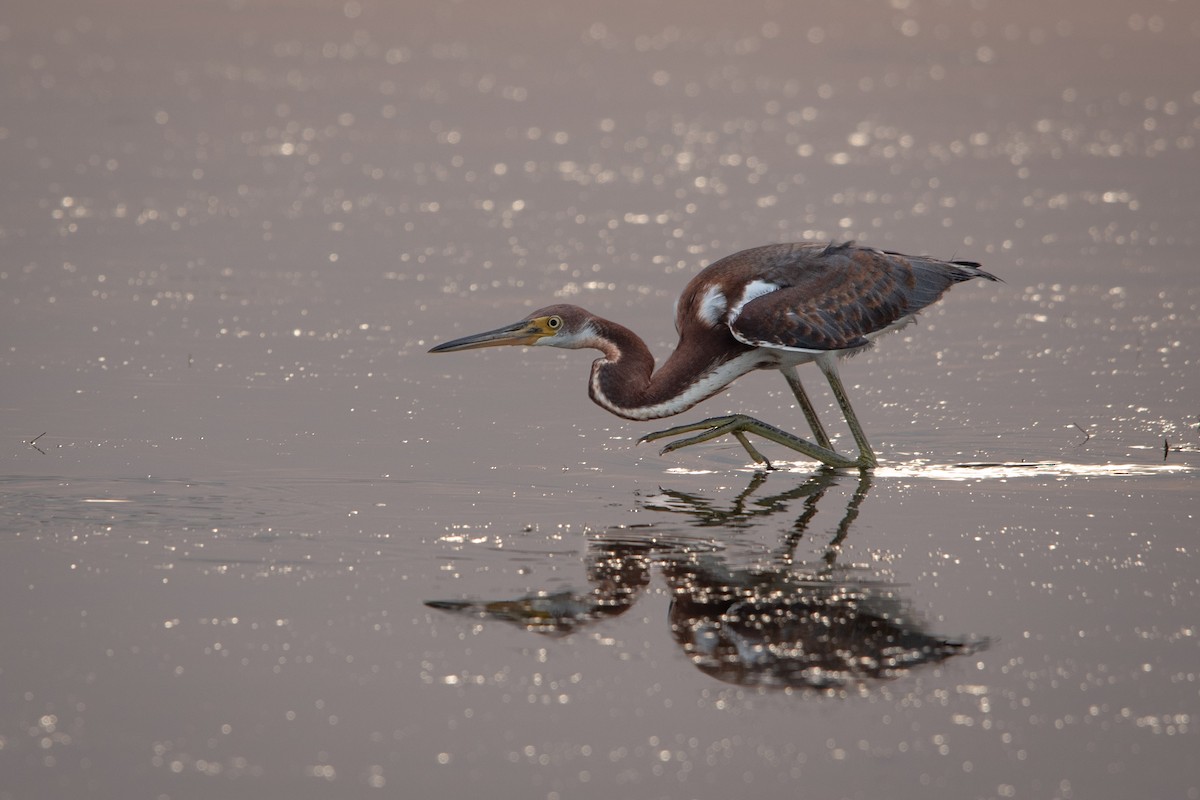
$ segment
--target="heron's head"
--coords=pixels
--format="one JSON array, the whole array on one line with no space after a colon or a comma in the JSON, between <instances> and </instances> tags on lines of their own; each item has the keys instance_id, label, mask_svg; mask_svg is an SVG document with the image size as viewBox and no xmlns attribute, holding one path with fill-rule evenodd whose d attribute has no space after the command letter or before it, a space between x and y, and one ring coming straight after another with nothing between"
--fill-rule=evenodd
<instances>
[{"instance_id":1,"label":"heron's head","mask_svg":"<svg viewBox=\"0 0 1200 800\"><path fill-rule=\"evenodd\" d=\"M550 306L537 310L518 322L493 330L463 337L433 347L429 352L436 353L500 346L527 346L544 345L572 349L595 347L596 331L592 323L593 317L590 313L576 306L562 304Z\"/></svg>"}]
</instances>

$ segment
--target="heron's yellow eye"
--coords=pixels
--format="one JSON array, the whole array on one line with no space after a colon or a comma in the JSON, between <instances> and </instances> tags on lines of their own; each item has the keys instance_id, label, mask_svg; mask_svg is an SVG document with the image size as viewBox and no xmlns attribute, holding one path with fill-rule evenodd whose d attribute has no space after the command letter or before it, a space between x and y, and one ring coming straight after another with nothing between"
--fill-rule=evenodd
<instances>
[{"instance_id":1,"label":"heron's yellow eye","mask_svg":"<svg viewBox=\"0 0 1200 800\"><path fill-rule=\"evenodd\" d=\"M562 327L563 322L561 317L557 316L551 316L546 320L546 324L549 330L556 332Z\"/></svg>"}]
</instances>

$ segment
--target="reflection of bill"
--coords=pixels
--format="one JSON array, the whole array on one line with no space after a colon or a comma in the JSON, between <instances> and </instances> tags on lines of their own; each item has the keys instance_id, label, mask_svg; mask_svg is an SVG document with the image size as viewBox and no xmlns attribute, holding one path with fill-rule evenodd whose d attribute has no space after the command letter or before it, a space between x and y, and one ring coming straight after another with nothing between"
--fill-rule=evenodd
<instances>
[{"instance_id":1,"label":"reflection of bill","mask_svg":"<svg viewBox=\"0 0 1200 800\"><path fill-rule=\"evenodd\" d=\"M565 635L598 620L619 615L632 607L642 589L649 584L651 562L654 558L654 546L647 542L626 541L601 543L594 538L589 541L587 556L589 590L578 592L567 590L551 593L541 592L510 600L486 601L428 601L425 605L442 610L471 614L510 622L542 634Z\"/></svg>"},{"instance_id":2,"label":"reflection of bill","mask_svg":"<svg viewBox=\"0 0 1200 800\"><path fill-rule=\"evenodd\" d=\"M986 638L945 638L929 632L888 580L837 564L841 546L870 488L870 473L863 472L829 543L817 559L798 562L794 554L822 499L840 477L831 471L820 473L787 493L767 498L751 497L766 479L760 473L726 510L714 506L709 499L668 491L647 503L654 509L688 514L699 527L741 528L752 518L778 513L800 499L804 508L766 564L736 565L716 540L661 535L656 528L630 529L591 536L587 553L589 590L534 594L507 601L431 601L430 607L510 622L542 634L566 634L630 609L650 579L650 567L657 565L672 595L669 619L672 636L696 667L722 681L752 686L830 689L857 682L894 678L924 664L933 664L987 647Z\"/></svg>"}]
</instances>

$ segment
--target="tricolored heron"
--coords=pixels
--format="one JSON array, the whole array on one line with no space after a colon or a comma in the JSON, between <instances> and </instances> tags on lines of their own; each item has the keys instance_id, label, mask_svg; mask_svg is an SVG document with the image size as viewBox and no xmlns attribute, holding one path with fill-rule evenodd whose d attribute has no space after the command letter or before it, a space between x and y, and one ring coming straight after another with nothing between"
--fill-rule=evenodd
<instances>
[{"instance_id":1,"label":"tricolored heron","mask_svg":"<svg viewBox=\"0 0 1200 800\"><path fill-rule=\"evenodd\" d=\"M973 262L909 256L846 243L801 242L755 247L724 258L701 270L685 287L675 312L679 344L657 372L654 357L642 339L627 328L572 305L552 305L535 311L514 324L440 344L429 352L447 352L503 345L544 345L573 349L595 348L604 355L593 362L588 394L600 407L629 420L650 420L679 414L716 393L741 376L756 369L779 369L791 388L816 439L812 442L743 414L726 415L647 434L638 442L700 432L667 444L662 454L731 433L756 462L771 466L745 435L753 433L834 467L874 468L878 461L852 409L837 369L837 359L867 349L874 338L908 324L920 310L936 301L953 284L975 278L999 280ZM796 366L814 361L826 377L859 450L855 460L836 452L799 378Z\"/></svg>"}]
</instances>

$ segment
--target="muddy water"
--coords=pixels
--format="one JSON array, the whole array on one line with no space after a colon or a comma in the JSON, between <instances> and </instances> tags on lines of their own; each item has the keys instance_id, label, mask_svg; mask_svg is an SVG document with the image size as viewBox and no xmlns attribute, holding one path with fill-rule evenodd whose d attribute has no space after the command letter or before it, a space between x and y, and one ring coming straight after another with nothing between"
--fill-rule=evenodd
<instances>
[{"instance_id":1,"label":"muddy water","mask_svg":"<svg viewBox=\"0 0 1200 800\"><path fill-rule=\"evenodd\" d=\"M6 443L0 489L0 797L722 797L807 793L822 797L1198 797L1197 552L1200 290L1196 276L1200 17L1185 3L936 4L660 5L273 3L251 1L172 8L136 2L22 4L0 13L0 426ZM655 427L611 418L586 399L586 354L515 350L427 356L429 346L567 299L635 327L662 358L673 344L672 299L696 269L743 246L827 237L982 261L1006 283L959 286L912 327L847 363L842 372L883 464L870 475L828 473L764 445L780 470L757 474L735 441L719 441L664 456L635 440ZM685 418L743 410L798 431L804 423L781 379L750 375ZM816 391L820 413L835 420L832 397Z\"/></svg>"}]
</instances>

